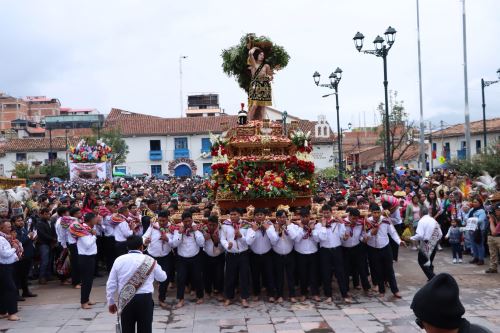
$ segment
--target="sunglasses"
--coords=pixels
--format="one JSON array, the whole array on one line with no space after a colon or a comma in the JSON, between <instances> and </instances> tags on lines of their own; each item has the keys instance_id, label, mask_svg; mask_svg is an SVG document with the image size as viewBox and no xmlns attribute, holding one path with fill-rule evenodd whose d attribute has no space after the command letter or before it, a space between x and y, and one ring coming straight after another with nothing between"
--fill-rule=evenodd
<instances>
[{"instance_id":1,"label":"sunglasses","mask_svg":"<svg viewBox=\"0 0 500 333\"><path fill-rule=\"evenodd\" d=\"M422 320L420 318L416 318L415 321L416 324L422 329L424 329L424 326Z\"/></svg>"}]
</instances>

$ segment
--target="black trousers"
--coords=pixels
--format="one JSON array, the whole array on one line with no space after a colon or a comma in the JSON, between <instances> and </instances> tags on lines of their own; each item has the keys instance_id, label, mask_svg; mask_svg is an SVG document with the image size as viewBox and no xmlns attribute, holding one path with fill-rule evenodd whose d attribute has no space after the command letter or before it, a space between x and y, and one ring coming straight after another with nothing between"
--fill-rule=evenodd
<instances>
[{"instance_id":1,"label":"black trousers","mask_svg":"<svg viewBox=\"0 0 500 333\"><path fill-rule=\"evenodd\" d=\"M346 275L347 289L349 291L349 277L351 274L353 282L353 286L355 287L359 286L360 279L362 287L366 291L371 288L370 284L368 280L368 274L366 264L366 254L365 254L361 244L359 244L353 247L343 247L343 252L344 270Z\"/></svg>"},{"instance_id":2,"label":"black trousers","mask_svg":"<svg viewBox=\"0 0 500 333\"><path fill-rule=\"evenodd\" d=\"M167 273L167 280L164 281L159 283L159 289L158 287L159 295L159 301L164 302L166 297L167 290L168 284L174 268L173 265L173 255L171 251L168 255L161 257L152 257L155 259L162 269L164 271Z\"/></svg>"},{"instance_id":3,"label":"black trousers","mask_svg":"<svg viewBox=\"0 0 500 333\"><path fill-rule=\"evenodd\" d=\"M274 268L274 273L276 289L276 297L283 297L284 289L284 279L286 274L286 278L288 289L289 297L295 297L295 280L294 276L295 266L295 257L293 251L285 255L281 255L273 251L272 261Z\"/></svg>"},{"instance_id":4,"label":"black trousers","mask_svg":"<svg viewBox=\"0 0 500 333\"><path fill-rule=\"evenodd\" d=\"M273 269L272 255L273 251L271 250L264 254L256 254L251 251L250 258L250 265L252 280L252 287L253 295L257 296L260 295L262 285L261 282L266 286L268 296L272 298L275 294L274 272Z\"/></svg>"},{"instance_id":5,"label":"black trousers","mask_svg":"<svg viewBox=\"0 0 500 333\"><path fill-rule=\"evenodd\" d=\"M332 277L334 271L335 275L341 295L343 298L347 297L347 284L345 278L343 259L342 247L339 246L334 248L320 248L320 259L321 271L323 286L324 293L326 297L332 297Z\"/></svg>"},{"instance_id":6,"label":"black trousers","mask_svg":"<svg viewBox=\"0 0 500 333\"><path fill-rule=\"evenodd\" d=\"M18 291L16 285L14 281L14 264L0 264L0 314L7 314L11 315L18 312L17 303Z\"/></svg>"},{"instance_id":7,"label":"black trousers","mask_svg":"<svg viewBox=\"0 0 500 333\"><path fill-rule=\"evenodd\" d=\"M191 282L193 287L196 291L196 295L198 299L203 298L204 294L203 287L201 265L201 256L199 252L198 254L193 257L188 258L178 255L177 258L177 300L184 300L184 295L185 289L187 282Z\"/></svg>"},{"instance_id":8,"label":"black trousers","mask_svg":"<svg viewBox=\"0 0 500 333\"><path fill-rule=\"evenodd\" d=\"M235 289L236 283L239 278L240 295L242 299L248 299L249 295L249 278L250 274L249 255L249 250L244 252L235 254L227 252L225 255L226 267L225 266L226 271L224 289L224 294L227 299L233 299L235 295Z\"/></svg>"},{"instance_id":9,"label":"black trousers","mask_svg":"<svg viewBox=\"0 0 500 333\"><path fill-rule=\"evenodd\" d=\"M398 261L399 248L400 244L396 243L392 238L393 237L389 237L390 241L390 244L392 252L393 259L394 261ZM404 230L404 223L399 223L401 224L394 225L394 227L396 230L400 238Z\"/></svg>"},{"instance_id":10,"label":"black trousers","mask_svg":"<svg viewBox=\"0 0 500 333\"><path fill-rule=\"evenodd\" d=\"M102 245L104 258L107 272L109 273L110 272L116 257L115 252L115 240L113 236L104 236L102 240Z\"/></svg>"},{"instance_id":11,"label":"black trousers","mask_svg":"<svg viewBox=\"0 0 500 333\"><path fill-rule=\"evenodd\" d=\"M378 285L379 293L385 293L385 281L388 281L392 293L396 293L399 291L396 280L393 268L393 264L392 251L389 244L381 249L377 248L369 247L368 251L368 255L370 263L371 270L371 274L375 276L375 279Z\"/></svg>"},{"instance_id":12,"label":"black trousers","mask_svg":"<svg viewBox=\"0 0 500 333\"><path fill-rule=\"evenodd\" d=\"M437 246L436 246L431 254L430 259L430 266L424 266L424 265L428 260L428 258L420 251L418 251L418 261L419 265L429 281L435 276L433 262L437 250Z\"/></svg>"},{"instance_id":13,"label":"black trousers","mask_svg":"<svg viewBox=\"0 0 500 333\"><path fill-rule=\"evenodd\" d=\"M80 271L81 281L82 281L81 288L81 304L88 303L89 299L92 288L94 275L95 271L95 255L78 255L78 262Z\"/></svg>"},{"instance_id":14,"label":"black trousers","mask_svg":"<svg viewBox=\"0 0 500 333\"><path fill-rule=\"evenodd\" d=\"M29 293L28 282L28 276L32 263L32 258L23 258L23 259L19 261L14 264L14 274L17 290L22 289L24 295Z\"/></svg>"},{"instance_id":15,"label":"black trousers","mask_svg":"<svg viewBox=\"0 0 500 333\"><path fill-rule=\"evenodd\" d=\"M151 292L146 294L136 294L123 310L121 316L121 321L122 333L152 333L152 327L154 303Z\"/></svg>"},{"instance_id":16,"label":"black trousers","mask_svg":"<svg viewBox=\"0 0 500 333\"><path fill-rule=\"evenodd\" d=\"M105 262L104 258L103 245L103 236L97 236L96 239L97 252L96 256L95 265L95 274L98 274L99 270L99 263L103 263Z\"/></svg>"},{"instance_id":17,"label":"black trousers","mask_svg":"<svg viewBox=\"0 0 500 333\"><path fill-rule=\"evenodd\" d=\"M126 241L121 242L115 241L115 258L125 254L127 254L128 250L127 249Z\"/></svg>"},{"instance_id":18,"label":"black trousers","mask_svg":"<svg viewBox=\"0 0 500 333\"><path fill-rule=\"evenodd\" d=\"M210 294L214 291L219 292L223 292L224 282L224 274L225 258L223 254L221 254L215 257L211 257L204 252L202 254L202 265L203 279L204 289L207 294Z\"/></svg>"},{"instance_id":19,"label":"black trousers","mask_svg":"<svg viewBox=\"0 0 500 333\"><path fill-rule=\"evenodd\" d=\"M316 296L319 295L319 253L306 254L302 254L297 252L297 267L299 278L300 290L302 296L306 296L308 292L308 286L310 291L310 295Z\"/></svg>"},{"instance_id":20,"label":"black trousers","mask_svg":"<svg viewBox=\"0 0 500 333\"><path fill-rule=\"evenodd\" d=\"M68 244L68 248L70 253L71 276L72 281L72 285L75 286L81 283L80 270L79 271L78 258L78 251L76 243L74 244Z\"/></svg>"}]
</instances>

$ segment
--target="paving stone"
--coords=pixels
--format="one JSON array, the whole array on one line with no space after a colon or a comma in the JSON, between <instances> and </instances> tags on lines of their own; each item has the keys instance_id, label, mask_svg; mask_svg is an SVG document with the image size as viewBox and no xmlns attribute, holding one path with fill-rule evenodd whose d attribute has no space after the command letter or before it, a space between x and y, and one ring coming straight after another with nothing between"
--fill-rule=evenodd
<instances>
[{"instance_id":1,"label":"paving stone","mask_svg":"<svg viewBox=\"0 0 500 333\"><path fill-rule=\"evenodd\" d=\"M248 333L274 333L275 331L274 326L271 324L257 324L255 325L247 325Z\"/></svg>"}]
</instances>

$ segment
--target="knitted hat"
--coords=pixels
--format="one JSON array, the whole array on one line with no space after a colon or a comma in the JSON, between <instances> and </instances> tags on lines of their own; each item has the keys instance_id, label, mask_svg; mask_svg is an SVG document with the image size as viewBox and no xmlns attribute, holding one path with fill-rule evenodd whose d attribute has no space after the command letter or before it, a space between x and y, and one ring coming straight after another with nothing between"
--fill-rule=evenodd
<instances>
[{"instance_id":1,"label":"knitted hat","mask_svg":"<svg viewBox=\"0 0 500 333\"><path fill-rule=\"evenodd\" d=\"M459 288L457 283L453 277L447 273L441 273L432 279L416 293L410 306L416 317L429 324L438 328L449 329L458 328L465 310L459 298Z\"/></svg>"}]
</instances>

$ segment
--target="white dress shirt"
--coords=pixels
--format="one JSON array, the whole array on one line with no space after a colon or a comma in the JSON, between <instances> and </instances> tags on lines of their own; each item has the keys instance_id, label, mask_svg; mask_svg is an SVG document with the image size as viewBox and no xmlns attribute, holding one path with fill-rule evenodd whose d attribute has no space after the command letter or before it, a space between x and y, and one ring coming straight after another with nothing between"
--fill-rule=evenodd
<instances>
[{"instance_id":1,"label":"white dress shirt","mask_svg":"<svg viewBox=\"0 0 500 333\"><path fill-rule=\"evenodd\" d=\"M294 248L298 253L306 255L316 253L318 250L318 245L319 239L317 233L312 232L307 238L303 238L306 236L306 231L302 227L297 227L297 232L296 236L294 240L295 241Z\"/></svg>"},{"instance_id":2,"label":"white dress shirt","mask_svg":"<svg viewBox=\"0 0 500 333\"><path fill-rule=\"evenodd\" d=\"M96 236L91 234L91 235L82 236L77 239L77 244L78 254L81 255L86 255L88 256L97 254Z\"/></svg>"},{"instance_id":3,"label":"white dress shirt","mask_svg":"<svg viewBox=\"0 0 500 333\"><path fill-rule=\"evenodd\" d=\"M389 235L397 244L401 244L401 240L397 232L392 224L383 222L378 226L378 231L376 235L372 235L370 230L366 234L367 239L368 237L367 244L371 247L380 249L383 248L389 244ZM374 219L370 216L369 220L371 223Z\"/></svg>"},{"instance_id":4,"label":"white dress shirt","mask_svg":"<svg viewBox=\"0 0 500 333\"><path fill-rule=\"evenodd\" d=\"M224 252L224 249L220 241L219 242L217 246L214 246L213 240L210 237L210 239L204 241L203 251L209 256L212 257L216 257L220 255Z\"/></svg>"},{"instance_id":5,"label":"white dress shirt","mask_svg":"<svg viewBox=\"0 0 500 333\"><path fill-rule=\"evenodd\" d=\"M157 258L159 257L163 257L167 255L171 252L174 245L174 240L176 241L180 240L181 235L176 229L173 234L169 232L165 235L167 235L167 240L160 239L161 235L161 231L150 226L143 235L143 239L150 238L150 243L148 246L147 250L150 255Z\"/></svg>"},{"instance_id":6,"label":"white dress shirt","mask_svg":"<svg viewBox=\"0 0 500 333\"><path fill-rule=\"evenodd\" d=\"M260 228L256 231L250 228L247 234L248 240L248 244L253 253L260 255L267 253L271 250L271 242L265 231L264 234ZM266 221L263 223L270 223L272 222ZM271 225L272 228L275 229Z\"/></svg>"},{"instance_id":7,"label":"white dress shirt","mask_svg":"<svg viewBox=\"0 0 500 333\"><path fill-rule=\"evenodd\" d=\"M20 259L16 256L16 251L4 237L0 236L0 264L10 264L14 263Z\"/></svg>"},{"instance_id":8,"label":"white dress shirt","mask_svg":"<svg viewBox=\"0 0 500 333\"><path fill-rule=\"evenodd\" d=\"M428 215L424 215L419 221L414 235L409 239L416 241L429 241L431 238L436 227L439 229L440 234L440 238L442 237L442 233L438 223L432 216Z\"/></svg>"},{"instance_id":9,"label":"white dress shirt","mask_svg":"<svg viewBox=\"0 0 500 333\"><path fill-rule=\"evenodd\" d=\"M350 237L346 240L342 240L341 242L343 247L351 248L357 246L362 240L364 232L363 231L363 225L359 224L357 224L353 227L352 228L349 221L345 226L346 230L346 233L348 233Z\"/></svg>"},{"instance_id":10,"label":"white dress shirt","mask_svg":"<svg viewBox=\"0 0 500 333\"><path fill-rule=\"evenodd\" d=\"M114 235L116 243L117 242L122 242L126 241L127 238L133 234L133 230L130 229L129 225L125 220L124 222L120 222L115 228Z\"/></svg>"},{"instance_id":11,"label":"white dress shirt","mask_svg":"<svg viewBox=\"0 0 500 333\"><path fill-rule=\"evenodd\" d=\"M120 256L115 260L107 281L106 290L108 305L112 305L115 304L115 294L119 294L121 290L134 274L140 265L143 263L145 255L138 251L131 251L127 254ZM153 293L154 289L153 284L154 280L161 282L165 281L167 277L166 273L161 269L160 265L156 263L153 271L152 272L137 291L136 294L142 294Z\"/></svg>"},{"instance_id":12,"label":"white dress shirt","mask_svg":"<svg viewBox=\"0 0 500 333\"><path fill-rule=\"evenodd\" d=\"M187 258L191 258L195 256L199 253L200 249L204 245L205 241L203 234L198 230L193 232L191 231L189 236L182 234L180 238L173 241L173 246L177 248L177 254L182 257ZM193 222L193 226L195 225Z\"/></svg>"},{"instance_id":13,"label":"white dress shirt","mask_svg":"<svg viewBox=\"0 0 500 333\"><path fill-rule=\"evenodd\" d=\"M226 252L236 254L234 253L239 253L244 252L248 250L248 245L247 236L251 233L247 232L252 229L248 228L240 228L239 230L242 236L235 240L235 230L231 224L222 224L220 231L220 237L221 243L224 248ZM229 243L232 243L232 247L233 248L229 249ZM240 224L244 222L240 220ZM231 223L226 221L225 223Z\"/></svg>"},{"instance_id":14,"label":"white dress shirt","mask_svg":"<svg viewBox=\"0 0 500 333\"><path fill-rule=\"evenodd\" d=\"M320 247L325 248L333 248L341 246L341 239L345 236L346 230L344 224L335 222L328 228L322 225L322 223L317 223L313 231L313 234L316 233L319 239Z\"/></svg>"},{"instance_id":15,"label":"white dress shirt","mask_svg":"<svg viewBox=\"0 0 500 333\"><path fill-rule=\"evenodd\" d=\"M402 223L403 223L403 221L401 217L400 207L398 206L394 212L390 214L390 219L393 225L398 225Z\"/></svg>"},{"instance_id":16,"label":"white dress shirt","mask_svg":"<svg viewBox=\"0 0 500 333\"><path fill-rule=\"evenodd\" d=\"M66 230L62 227L61 222L61 217L59 217L56 222L55 226L55 230L57 235L57 240L61 245L63 248L67 248L67 235Z\"/></svg>"},{"instance_id":17,"label":"white dress shirt","mask_svg":"<svg viewBox=\"0 0 500 333\"><path fill-rule=\"evenodd\" d=\"M115 229L115 227L110 223L112 216L111 214L103 218L103 222L102 225L105 238L106 237L114 237Z\"/></svg>"},{"instance_id":18,"label":"white dress shirt","mask_svg":"<svg viewBox=\"0 0 500 333\"><path fill-rule=\"evenodd\" d=\"M267 235L271 243L274 252L280 255L286 255L290 253L293 249L294 243L294 239L298 231L298 226L291 224L285 227L287 232L283 231L281 237L279 235L274 226L269 227L266 232Z\"/></svg>"}]
</instances>

